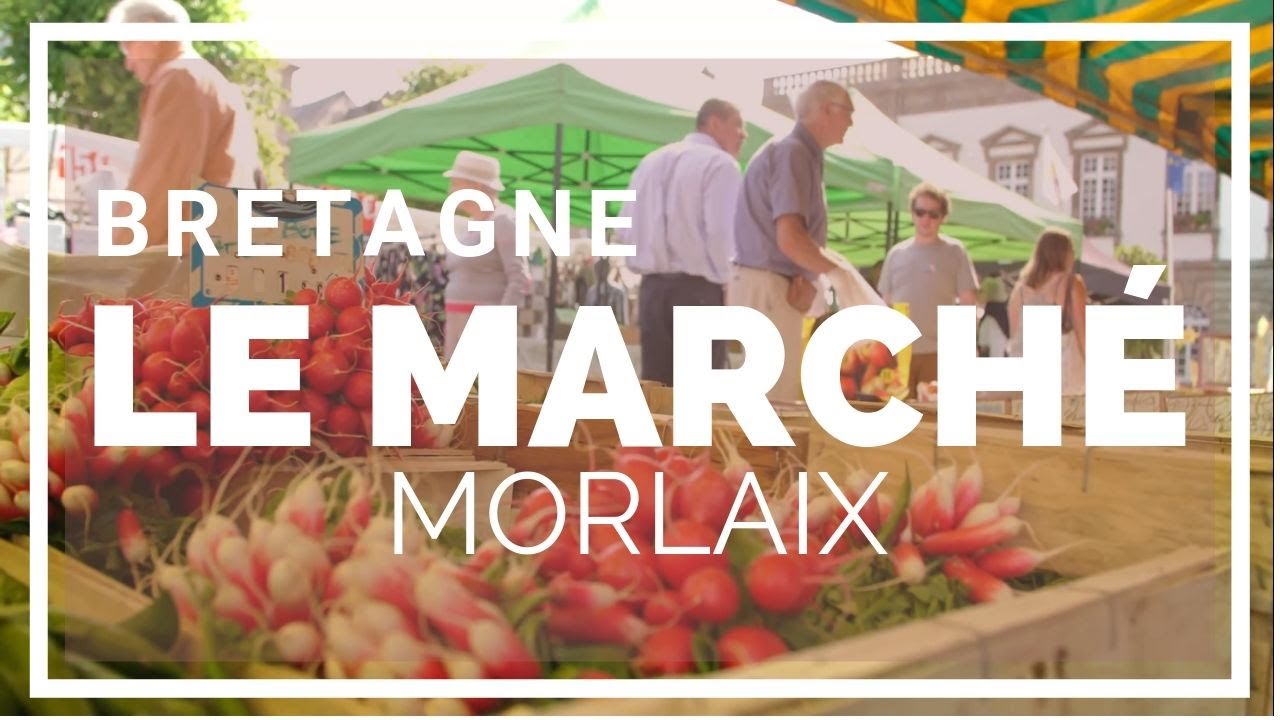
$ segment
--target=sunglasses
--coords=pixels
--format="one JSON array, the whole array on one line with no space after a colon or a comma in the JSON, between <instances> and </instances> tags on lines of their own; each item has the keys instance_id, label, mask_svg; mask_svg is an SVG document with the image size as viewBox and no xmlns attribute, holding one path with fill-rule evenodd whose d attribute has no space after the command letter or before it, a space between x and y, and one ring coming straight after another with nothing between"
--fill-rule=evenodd
<instances>
[{"instance_id":1,"label":"sunglasses","mask_svg":"<svg viewBox=\"0 0 1280 720\"><path fill-rule=\"evenodd\" d=\"M925 210L914 207L912 211L915 217L919 218L928 217L935 220L940 219L942 215L941 211Z\"/></svg>"}]
</instances>

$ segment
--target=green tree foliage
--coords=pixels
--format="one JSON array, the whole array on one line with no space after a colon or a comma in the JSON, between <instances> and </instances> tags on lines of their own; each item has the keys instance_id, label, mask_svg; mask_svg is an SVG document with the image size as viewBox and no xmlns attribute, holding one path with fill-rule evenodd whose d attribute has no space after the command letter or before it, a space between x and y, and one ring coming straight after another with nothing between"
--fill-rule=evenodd
<instances>
[{"instance_id":1,"label":"green tree foliage","mask_svg":"<svg viewBox=\"0 0 1280 720\"><path fill-rule=\"evenodd\" d=\"M387 95L383 100L384 106L389 107L401 104L445 86L463 78L470 74L477 68L473 65L449 66L427 64L404 75L405 88Z\"/></svg>"},{"instance_id":2,"label":"green tree foliage","mask_svg":"<svg viewBox=\"0 0 1280 720\"><path fill-rule=\"evenodd\" d=\"M1166 341L1157 339L1132 339L1125 341L1125 357L1132 359L1154 359L1164 357ZM1165 263L1160 257L1143 247L1135 245L1118 245L1114 251L1115 257L1128 265L1159 265ZM1167 266L1161 276L1161 281L1167 281L1168 275Z\"/></svg>"},{"instance_id":3,"label":"green tree foliage","mask_svg":"<svg viewBox=\"0 0 1280 720\"><path fill-rule=\"evenodd\" d=\"M50 121L87 130L132 139L136 138L141 85L124 67L123 54L116 43L92 42L52 43L49 51ZM29 113L29 58L30 24L38 22L102 22L116 0L0 0L0 91L0 120L27 121ZM277 136L278 130L293 131L293 125L287 114L287 95L277 78L279 63L266 57L264 51L254 43L237 42L197 43L195 48L231 80L241 86L248 108L257 117L256 127L262 164L272 183L283 181L282 167L285 151ZM193 22L234 22L246 19L238 0L181 0Z\"/></svg>"},{"instance_id":4,"label":"green tree foliage","mask_svg":"<svg viewBox=\"0 0 1280 720\"><path fill-rule=\"evenodd\" d=\"M1158 265L1165 264L1163 259L1144 247L1136 245L1117 245L1114 251L1114 256L1121 261L1128 265ZM1167 266L1161 276L1161 280L1167 280L1168 274Z\"/></svg>"}]
</instances>

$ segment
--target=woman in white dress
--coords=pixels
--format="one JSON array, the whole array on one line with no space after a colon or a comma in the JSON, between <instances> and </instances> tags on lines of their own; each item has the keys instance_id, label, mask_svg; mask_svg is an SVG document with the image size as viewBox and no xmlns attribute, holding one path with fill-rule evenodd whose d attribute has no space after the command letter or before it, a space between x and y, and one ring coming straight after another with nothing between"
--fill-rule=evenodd
<instances>
[{"instance_id":1,"label":"woman in white dress","mask_svg":"<svg viewBox=\"0 0 1280 720\"><path fill-rule=\"evenodd\" d=\"M1009 355L1022 356L1022 308L1026 305L1057 305L1062 308L1062 391L1064 395L1083 395L1084 389L1085 308L1087 292L1082 276L1073 272L1075 260L1073 244L1069 234L1057 228L1049 228L1042 233L1037 242L1033 257L1023 269L1018 281L1010 295L1009 316L1011 335Z\"/></svg>"}]
</instances>

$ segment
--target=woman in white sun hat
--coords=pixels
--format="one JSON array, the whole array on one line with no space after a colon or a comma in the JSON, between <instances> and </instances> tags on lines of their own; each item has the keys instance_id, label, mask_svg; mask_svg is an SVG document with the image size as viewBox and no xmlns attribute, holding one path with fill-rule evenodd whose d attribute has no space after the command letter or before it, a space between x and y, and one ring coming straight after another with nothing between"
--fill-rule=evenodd
<instances>
[{"instance_id":1,"label":"woman in white sun hat","mask_svg":"<svg viewBox=\"0 0 1280 720\"><path fill-rule=\"evenodd\" d=\"M515 253L515 221L513 208L498 202L497 195L504 187L500 179L500 165L497 159L469 151L462 151L457 155L451 169L442 174L450 180L450 193L465 189L478 190L489 196L495 211L484 211L474 202L462 202L457 211L471 220L493 222L494 249L477 257L462 257L451 252L447 253L446 264L449 274L445 295L444 359L451 356L469 316L475 307L483 305L511 305L522 306L531 286L528 259ZM480 244L480 232L465 230L466 221L459 218L458 241L466 246Z\"/></svg>"}]
</instances>

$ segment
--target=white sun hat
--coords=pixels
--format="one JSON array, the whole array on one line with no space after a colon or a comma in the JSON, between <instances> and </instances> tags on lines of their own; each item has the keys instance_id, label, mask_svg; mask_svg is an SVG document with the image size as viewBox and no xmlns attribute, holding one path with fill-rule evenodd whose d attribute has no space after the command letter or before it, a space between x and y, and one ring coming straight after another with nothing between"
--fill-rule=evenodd
<instances>
[{"instance_id":1,"label":"white sun hat","mask_svg":"<svg viewBox=\"0 0 1280 720\"><path fill-rule=\"evenodd\" d=\"M456 178L481 184L496 191L502 191L504 187L500 179L500 163L498 159L470 151L460 151L456 157L451 169L442 173L445 178Z\"/></svg>"}]
</instances>

